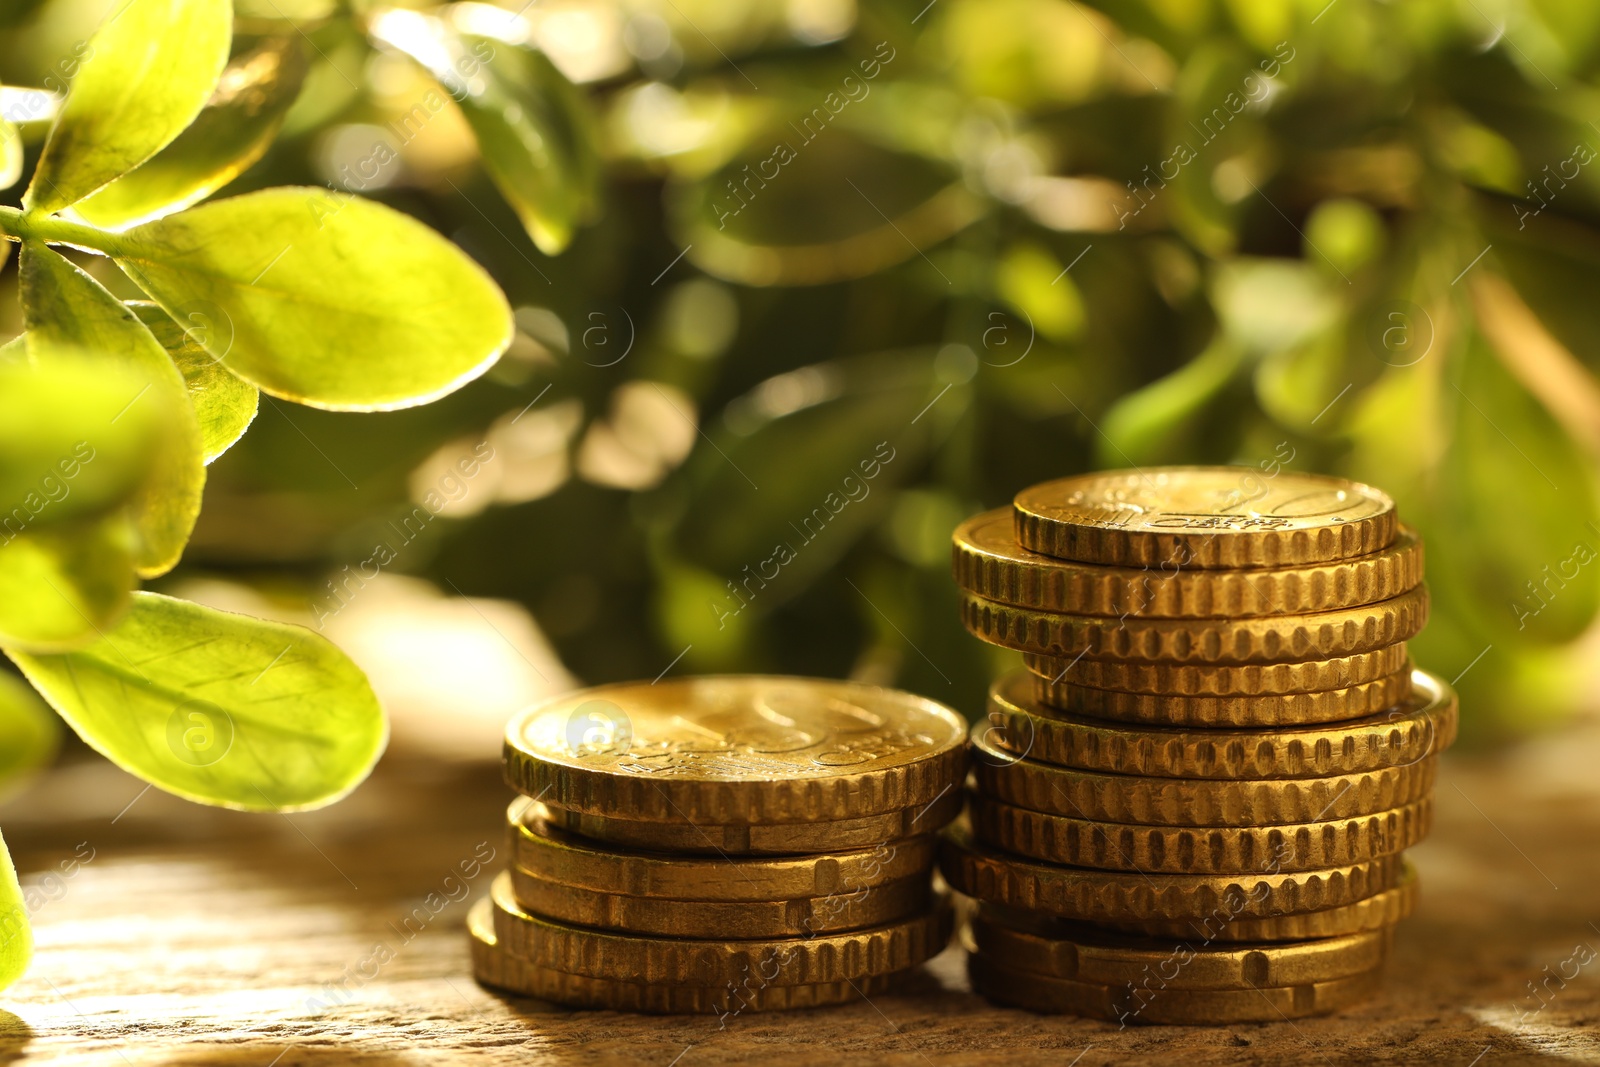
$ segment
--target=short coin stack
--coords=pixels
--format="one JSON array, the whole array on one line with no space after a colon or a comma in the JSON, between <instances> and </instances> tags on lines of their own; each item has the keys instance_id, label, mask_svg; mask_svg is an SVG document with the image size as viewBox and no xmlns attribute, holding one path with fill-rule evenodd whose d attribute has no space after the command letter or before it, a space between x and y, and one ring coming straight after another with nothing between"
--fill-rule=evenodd
<instances>
[{"instance_id":1,"label":"short coin stack","mask_svg":"<svg viewBox=\"0 0 1600 1067\"><path fill-rule=\"evenodd\" d=\"M960 813L966 723L949 708L911 694L850 683L763 676L717 676L592 688L525 709L508 724L504 755L505 778L521 795L508 810L512 863L469 915L476 976L487 985L576 1006L652 1012L712 1012L720 1015L841 1002L887 989L946 946L953 923L950 907L931 887L937 831Z\"/></svg>"},{"instance_id":2,"label":"short coin stack","mask_svg":"<svg viewBox=\"0 0 1600 1067\"><path fill-rule=\"evenodd\" d=\"M974 901L964 932L974 987L999 1002L1131 1022L1219 1023L1290 1018L1336 1010L1373 990L1396 923L1414 908L1417 881L1399 855L1428 829L1436 754L1454 738L1457 705L1448 684L1411 666L1405 644L1426 621L1421 546L1385 494L1368 486L1326 477L1225 467L1151 469L1079 476L1035 486L1017 495L1014 507L976 515L954 534L954 567L966 627L985 641L1022 652L1027 669L1000 679L991 689L988 721L975 726L969 821L946 832L940 866L951 885Z\"/></svg>"}]
</instances>

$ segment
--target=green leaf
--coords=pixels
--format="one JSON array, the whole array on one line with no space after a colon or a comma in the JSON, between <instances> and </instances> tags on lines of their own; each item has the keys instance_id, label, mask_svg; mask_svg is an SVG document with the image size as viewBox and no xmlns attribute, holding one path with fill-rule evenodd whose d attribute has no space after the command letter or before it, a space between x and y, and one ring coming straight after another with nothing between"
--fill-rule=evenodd
<instances>
[{"instance_id":1,"label":"green leaf","mask_svg":"<svg viewBox=\"0 0 1600 1067\"><path fill-rule=\"evenodd\" d=\"M1479 630L1510 646L1556 644L1575 640L1590 626L1600 608L1600 501L1596 497L1594 465L1546 409L1506 369L1482 336L1473 334L1460 363L1460 378L1442 389L1443 400L1455 406L1455 431L1436 474L1439 533L1428 540L1429 571L1462 590L1456 610L1469 616ZM1504 522L1504 516L1522 516L1530 521Z\"/></svg>"},{"instance_id":2,"label":"green leaf","mask_svg":"<svg viewBox=\"0 0 1600 1067\"><path fill-rule=\"evenodd\" d=\"M1307 219L1304 239L1306 260L1314 266L1333 267L1336 272L1353 275L1383 252L1387 236L1383 222L1377 211L1364 201L1352 198L1334 198L1322 201Z\"/></svg>"},{"instance_id":3,"label":"green leaf","mask_svg":"<svg viewBox=\"0 0 1600 1067\"><path fill-rule=\"evenodd\" d=\"M10 537L0 548L0 644L51 651L77 646L111 625L126 606L135 580L134 537L127 521L120 514L101 519L41 526Z\"/></svg>"},{"instance_id":4,"label":"green leaf","mask_svg":"<svg viewBox=\"0 0 1600 1067\"><path fill-rule=\"evenodd\" d=\"M1204 452L1225 441L1231 444L1231 434L1210 423L1207 418L1238 376L1245 361L1238 346L1221 337L1178 370L1138 390L1125 394L1108 410L1101 422L1102 433L1097 435L1096 452L1100 465L1115 468L1131 465L1178 462L1195 457L1226 459L1226 455L1207 457ZM1224 419L1238 432L1239 404L1229 404Z\"/></svg>"},{"instance_id":5,"label":"green leaf","mask_svg":"<svg viewBox=\"0 0 1600 1067\"><path fill-rule=\"evenodd\" d=\"M228 613L148 592L138 592L120 624L103 639L80 650L55 656L10 652L26 676L85 741L121 767L167 791L192 800L240 809L283 811L317 807L339 798L365 778L384 747L387 729L383 713L363 672L329 641L304 628Z\"/></svg>"},{"instance_id":6,"label":"green leaf","mask_svg":"<svg viewBox=\"0 0 1600 1067\"><path fill-rule=\"evenodd\" d=\"M103 515L126 505L140 488L168 430L169 414L160 403L135 404L147 380L130 367L104 367L104 361L62 357L37 368L7 359L0 362L0 540L37 525ZM13 341L2 351L27 353Z\"/></svg>"},{"instance_id":7,"label":"green leaf","mask_svg":"<svg viewBox=\"0 0 1600 1067\"><path fill-rule=\"evenodd\" d=\"M156 304L138 301L127 305L152 332L182 373L200 426L204 460L208 465L239 439L256 416L259 404L259 391L252 385L228 371L197 339L219 326L201 310L190 311L190 328L183 327Z\"/></svg>"},{"instance_id":8,"label":"green leaf","mask_svg":"<svg viewBox=\"0 0 1600 1067\"><path fill-rule=\"evenodd\" d=\"M317 137L357 106L365 108L369 94L349 72L366 70L373 53L365 35L351 20L331 19L321 23L313 33L314 52L299 95L284 119L280 137L291 140ZM263 0L263 6L271 3L287 13L292 8L283 0ZM296 27L291 23L284 28L293 31Z\"/></svg>"},{"instance_id":9,"label":"green leaf","mask_svg":"<svg viewBox=\"0 0 1600 1067\"><path fill-rule=\"evenodd\" d=\"M951 281L931 250L985 214L988 209L950 166L889 144L885 136L849 128L844 117L818 132L783 125L752 136L744 152L700 180L669 188L668 202L675 239L691 247L687 258L711 274L748 285L814 285L861 278L908 260L916 260L943 290Z\"/></svg>"},{"instance_id":10,"label":"green leaf","mask_svg":"<svg viewBox=\"0 0 1600 1067\"><path fill-rule=\"evenodd\" d=\"M75 646L111 624L125 606L135 580L133 552L135 540L126 509L148 480L148 468L163 449L174 417L156 398L135 403L147 390L146 380L130 368L57 352L57 358L38 368L8 363L0 367L0 641L46 650Z\"/></svg>"},{"instance_id":11,"label":"green leaf","mask_svg":"<svg viewBox=\"0 0 1600 1067\"><path fill-rule=\"evenodd\" d=\"M32 952L32 936L25 902L12 860L3 839L0 837L0 990L8 987L24 973L30 961Z\"/></svg>"},{"instance_id":12,"label":"green leaf","mask_svg":"<svg viewBox=\"0 0 1600 1067\"><path fill-rule=\"evenodd\" d=\"M18 677L0 670L0 795L4 795L9 787L22 776L46 766L54 759L59 743L59 723L43 700Z\"/></svg>"},{"instance_id":13,"label":"green leaf","mask_svg":"<svg viewBox=\"0 0 1600 1067\"><path fill-rule=\"evenodd\" d=\"M199 514L205 478L200 429L181 374L157 340L135 315L88 275L49 248L33 241L24 245L20 265L22 301L31 352L42 361L74 350L107 357L144 375L153 403L159 403L172 421L172 432L163 437L164 447L152 463L150 476L134 503L134 518L142 541L136 556L139 573L146 578L164 573L177 563Z\"/></svg>"},{"instance_id":14,"label":"green leaf","mask_svg":"<svg viewBox=\"0 0 1600 1067\"><path fill-rule=\"evenodd\" d=\"M18 128L14 123L0 118L0 190L9 189L21 178L24 159L24 150Z\"/></svg>"},{"instance_id":15,"label":"green leaf","mask_svg":"<svg viewBox=\"0 0 1600 1067\"><path fill-rule=\"evenodd\" d=\"M1317 431L1316 423L1326 414L1328 419L1320 426L1323 431L1334 431L1343 420L1344 409L1335 404L1336 411L1327 411L1330 399L1340 395L1352 381L1347 369L1347 346L1345 336L1336 330L1327 330L1292 347L1265 354L1255 366L1252 376L1257 403L1279 425L1304 433Z\"/></svg>"},{"instance_id":16,"label":"green leaf","mask_svg":"<svg viewBox=\"0 0 1600 1067\"><path fill-rule=\"evenodd\" d=\"M1081 294L1062 263L1045 247L1030 241L1016 243L1008 248L996 266L995 289L997 294L1021 314L1040 335L1058 343L1068 343L1082 336L1087 317Z\"/></svg>"},{"instance_id":17,"label":"green leaf","mask_svg":"<svg viewBox=\"0 0 1600 1067\"><path fill-rule=\"evenodd\" d=\"M1488 231L1494 242L1494 254L1513 286L1550 332L1592 370L1600 372L1600 327L1590 309L1593 295L1600 283L1600 232L1552 214L1529 220L1525 228L1512 227L1494 213L1482 212L1496 224Z\"/></svg>"},{"instance_id":18,"label":"green leaf","mask_svg":"<svg viewBox=\"0 0 1600 1067\"><path fill-rule=\"evenodd\" d=\"M230 0L122 0L96 31L49 135L22 204L26 211L50 214L76 202L148 160L177 137L192 122L211 95L227 60L232 32L232 10Z\"/></svg>"},{"instance_id":19,"label":"green leaf","mask_svg":"<svg viewBox=\"0 0 1600 1067\"><path fill-rule=\"evenodd\" d=\"M420 405L448 393L487 370L511 341L511 309L487 273L446 239L414 219L367 200L323 189L279 188L209 203L128 231L115 253L117 262L172 316L182 322L189 307L213 307L225 317L226 331L214 331L201 341L228 369L273 395L331 410L383 410ZM220 333L232 337L225 348Z\"/></svg>"},{"instance_id":20,"label":"green leaf","mask_svg":"<svg viewBox=\"0 0 1600 1067\"><path fill-rule=\"evenodd\" d=\"M913 348L808 366L770 379L728 404L721 426L709 425L710 444L695 449L677 476L653 494L653 504L673 520L657 540L668 568L668 587L656 607L670 639L697 644L691 659L706 667L732 667L754 621L801 594L824 577L856 542L883 524L898 487L916 477L931 447L963 411L972 394L938 380L933 351Z\"/></svg>"},{"instance_id":21,"label":"green leaf","mask_svg":"<svg viewBox=\"0 0 1600 1067\"><path fill-rule=\"evenodd\" d=\"M600 166L593 133L594 120L583 97L542 52L530 47L472 33L457 33L440 19L393 9L374 19L373 37L408 54L432 74L457 103L476 137L485 169L516 212L534 243L547 255L559 254L570 242L576 228L594 212ZM399 120L399 125L426 120L428 104L419 104ZM488 10L504 19L505 13L470 4L474 16Z\"/></svg>"},{"instance_id":22,"label":"green leaf","mask_svg":"<svg viewBox=\"0 0 1600 1067\"><path fill-rule=\"evenodd\" d=\"M1316 267L1304 261L1261 257L1238 257L1216 265L1212 285L1212 302L1224 333L1250 354L1279 352L1294 347L1336 321L1341 309L1326 278L1321 277Z\"/></svg>"},{"instance_id":23,"label":"green leaf","mask_svg":"<svg viewBox=\"0 0 1600 1067\"><path fill-rule=\"evenodd\" d=\"M99 228L115 230L158 218L197 203L232 180L260 158L272 142L303 84L307 66L298 38L281 37L268 40L234 59L223 73L214 93L193 123L155 156L71 207L69 214Z\"/></svg>"}]
</instances>

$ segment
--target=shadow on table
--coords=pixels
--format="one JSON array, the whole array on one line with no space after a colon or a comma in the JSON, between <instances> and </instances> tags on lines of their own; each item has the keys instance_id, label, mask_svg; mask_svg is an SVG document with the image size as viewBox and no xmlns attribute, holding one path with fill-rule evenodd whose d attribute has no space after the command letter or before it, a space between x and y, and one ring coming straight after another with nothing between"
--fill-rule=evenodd
<instances>
[{"instance_id":1,"label":"shadow on table","mask_svg":"<svg viewBox=\"0 0 1600 1067\"><path fill-rule=\"evenodd\" d=\"M8 1064L20 1059L34 1035L32 1028L21 1018L7 1011L0 1010L0 1065Z\"/></svg>"}]
</instances>

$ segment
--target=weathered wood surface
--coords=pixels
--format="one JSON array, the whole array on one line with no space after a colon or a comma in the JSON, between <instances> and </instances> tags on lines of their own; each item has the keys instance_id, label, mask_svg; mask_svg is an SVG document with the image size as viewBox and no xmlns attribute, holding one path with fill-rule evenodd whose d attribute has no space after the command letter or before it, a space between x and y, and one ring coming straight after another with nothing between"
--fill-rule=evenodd
<instances>
[{"instance_id":1,"label":"weathered wood surface","mask_svg":"<svg viewBox=\"0 0 1600 1067\"><path fill-rule=\"evenodd\" d=\"M1575 948L1600 945L1600 733L1590 728L1492 761L1450 759L1440 776L1436 832L1411 854L1423 876L1423 911L1402 929L1384 996L1344 1016L1303 1022L1190 1029L1116 1026L995 1008L967 991L958 951L939 957L915 991L833 1010L714 1019L576 1012L485 992L470 979L461 899L428 916L428 894L460 896L461 867L485 841L504 859L499 827L505 794L491 765L454 770L394 761L336 809L289 818L205 810L150 791L92 758L69 765L0 811L0 821L36 900L38 953L32 972L0 998L0 1064L218 1064L251 1067L475 1062L487 1064L602 1063L695 1066L759 1060L769 1067L818 1064L1094 1064L1183 1061L1187 1065L1374 1061L1471 1065L1600 1062L1600 960L1573 972ZM469 880L473 898L486 890L491 870ZM61 865L91 852L69 875Z\"/></svg>"}]
</instances>

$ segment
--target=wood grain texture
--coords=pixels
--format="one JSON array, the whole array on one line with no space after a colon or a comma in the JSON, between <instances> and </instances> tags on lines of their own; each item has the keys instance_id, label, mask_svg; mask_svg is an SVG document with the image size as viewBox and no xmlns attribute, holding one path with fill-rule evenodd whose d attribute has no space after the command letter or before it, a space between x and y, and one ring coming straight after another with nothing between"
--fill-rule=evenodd
<instances>
[{"instance_id":1,"label":"wood grain texture","mask_svg":"<svg viewBox=\"0 0 1600 1067\"><path fill-rule=\"evenodd\" d=\"M1592 773L1600 732L1591 728L1487 762L1449 757L1440 771L1434 836L1410 853L1423 878L1420 913L1402 927L1382 995L1334 1018L1213 1028L1130 1027L995 1008L968 991L959 951L946 951L909 992L842 1008L726 1019L575 1012L483 991L470 978L461 892L481 896L506 853L500 825L507 796L492 764L460 771L387 759L373 779L333 810L289 817L212 811L169 798L85 755L0 809L0 820L34 900L38 953L30 974L0 998L0 1065L220 1064L229 1067L436 1064L629 1064L686 1067L760 1060L766 1067L806 1067L844 1062L896 1065L1171 1063L1210 1065L1368 1062L1501 1065L1600 1061L1600 959L1559 977L1578 945L1600 947L1600 784ZM487 846L496 856L475 878L464 878L459 865ZM75 849L94 858L62 875Z\"/></svg>"}]
</instances>

